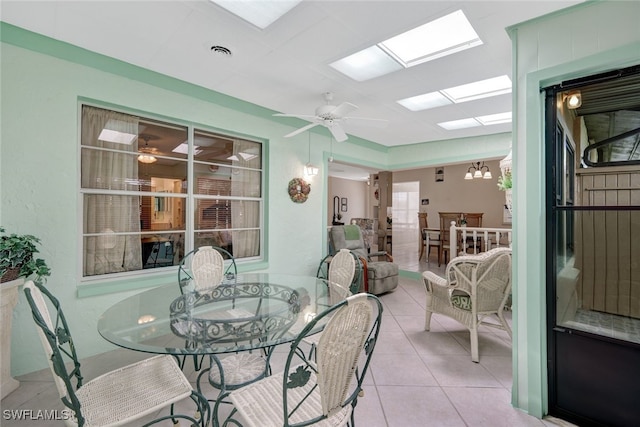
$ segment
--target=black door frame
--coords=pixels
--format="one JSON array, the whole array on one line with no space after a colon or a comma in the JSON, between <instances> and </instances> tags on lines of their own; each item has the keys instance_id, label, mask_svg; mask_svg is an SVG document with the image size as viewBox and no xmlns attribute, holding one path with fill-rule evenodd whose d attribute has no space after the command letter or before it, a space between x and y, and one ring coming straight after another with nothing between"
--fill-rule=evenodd
<instances>
[{"instance_id":1,"label":"black door frame","mask_svg":"<svg viewBox=\"0 0 640 427\"><path fill-rule=\"evenodd\" d=\"M541 89L545 94L545 152L544 156L545 184L546 256L547 350L549 413L582 426L625 426L638 425L640 415L640 344L622 341L607 337L556 325L557 255L559 237L558 216L564 213L571 214L593 209L593 207L562 205L559 192L561 188L559 177L563 172L559 155L564 149L565 139L558 140L557 129L558 122L556 101L558 93L590 84L595 81L618 78L625 70L611 72L565 82L558 85ZM638 65L625 71L638 72ZM617 210L617 207L606 207L602 210Z\"/></svg>"}]
</instances>

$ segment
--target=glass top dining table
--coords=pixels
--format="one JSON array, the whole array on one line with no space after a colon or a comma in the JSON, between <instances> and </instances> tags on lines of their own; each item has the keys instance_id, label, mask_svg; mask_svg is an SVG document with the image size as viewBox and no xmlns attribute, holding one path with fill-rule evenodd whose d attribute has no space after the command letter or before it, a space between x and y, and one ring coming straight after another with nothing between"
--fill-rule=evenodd
<instances>
[{"instance_id":1,"label":"glass top dining table","mask_svg":"<svg viewBox=\"0 0 640 427\"><path fill-rule=\"evenodd\" d=\"M147 353L180 355L193 354L217 354L269 347L292 341L313 317L330 306L328 281L314 277L265 273L251 273L225 279L221 285L198 292L192 291L181 293L178 283L154 288L129 297L108 308L98 320L98 331L103 338L118 346ZM319 324L310 333L320 332L325 324Z\"/></svg>"}]
</instances>

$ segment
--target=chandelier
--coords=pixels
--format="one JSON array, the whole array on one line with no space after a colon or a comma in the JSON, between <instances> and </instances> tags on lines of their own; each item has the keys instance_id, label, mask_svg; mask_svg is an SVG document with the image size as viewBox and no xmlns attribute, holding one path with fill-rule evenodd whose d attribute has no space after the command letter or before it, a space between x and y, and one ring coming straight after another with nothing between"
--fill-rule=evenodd
<instances>
[{"instance_id":1,"label":"chandelier","mask_svg":"<svg viewBox=\"0 0 640 427\"><path fill-rule=\"evenodd\" d=\"M492 179L492 175L489 169L490 168L483 163L485 162L476 162L471 164L473 165L469 167L464 179L469 180L480 178L485 179Z\"/></svg>"}]
</instances>

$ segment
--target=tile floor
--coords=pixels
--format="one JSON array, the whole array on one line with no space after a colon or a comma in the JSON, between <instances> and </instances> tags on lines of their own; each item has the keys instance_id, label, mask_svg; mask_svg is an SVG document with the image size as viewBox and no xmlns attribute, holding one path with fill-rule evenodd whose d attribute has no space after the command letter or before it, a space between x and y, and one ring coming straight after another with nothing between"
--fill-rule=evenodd
<instances>
[{"instance_id":1,"label":"tile floor","mask_svg":"<svg viewBox=\"0 0 640 427\"><path fill-rule=\"evenodd\" d=\"M423 331L425 297L421 282L401 277L399 289L380 297L384 306L382 329L368 376L365 381L365 396L360 399L356 411L356 424L361 427L466 426L483 426L500 427L570 425L554 418L539 420L512 407L510 403L512 378L511 341L505 332L488 328L482 330L479 342L480 363L471 363L468 331L458 323L443 316L433 315L431 332ZM48 369L19 377L20 387L1 401L3 416L0 423L3 427L26 426L42 427L60 425L61 421L21 421L5 419L6 410L17 409L39 410L59 410L63 408ZM85 381L117 367L148 356L124 349L119 349L82 360ZM186 373L195 384L197 374L192 371ZM210 397L216 397L212 389L204 392ZM430 267L437 270L437 262L431 262Z\"/></svg>"}]
</instances>

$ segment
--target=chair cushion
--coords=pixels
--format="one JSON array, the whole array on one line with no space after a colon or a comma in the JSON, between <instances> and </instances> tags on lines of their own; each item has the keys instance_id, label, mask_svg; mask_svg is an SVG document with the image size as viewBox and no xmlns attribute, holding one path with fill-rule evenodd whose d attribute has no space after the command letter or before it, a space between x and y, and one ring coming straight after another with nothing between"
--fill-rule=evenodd
<instances>
[{"instance_id":1,"label":"chair cushion","mask_svg":"<svg viewBox=\"0 0 640 427\"><path fill-rule=\"evenodd\" d=\"M398 265L390 262L372 262L368 264L368 278L369 292L373 294L378 295L395 290L398 285Z\"/></svg>"},{"instance_id":2,"label":"chair cushion","mask_svg":"<svg viewBox=\"0 0 640 427\"><path fill-rule=\"evenodd\" d=\"M397 264L389 262L369 262L368 265L368 274L370 280L381 279L393 276L397 276L399 273L399 268Z\"/></svg>"},{"instance_id":3,"label":"chair cushion","mask_svg":"<svg viewBox=\"0 0 640 427\"><path fill-rule=\"evenodd\" d=\"M472 307L470 295L462 291L457 290L453 290L450 299L453 306L461 309L471 311Z\"/></svg>"}]
</instances>

